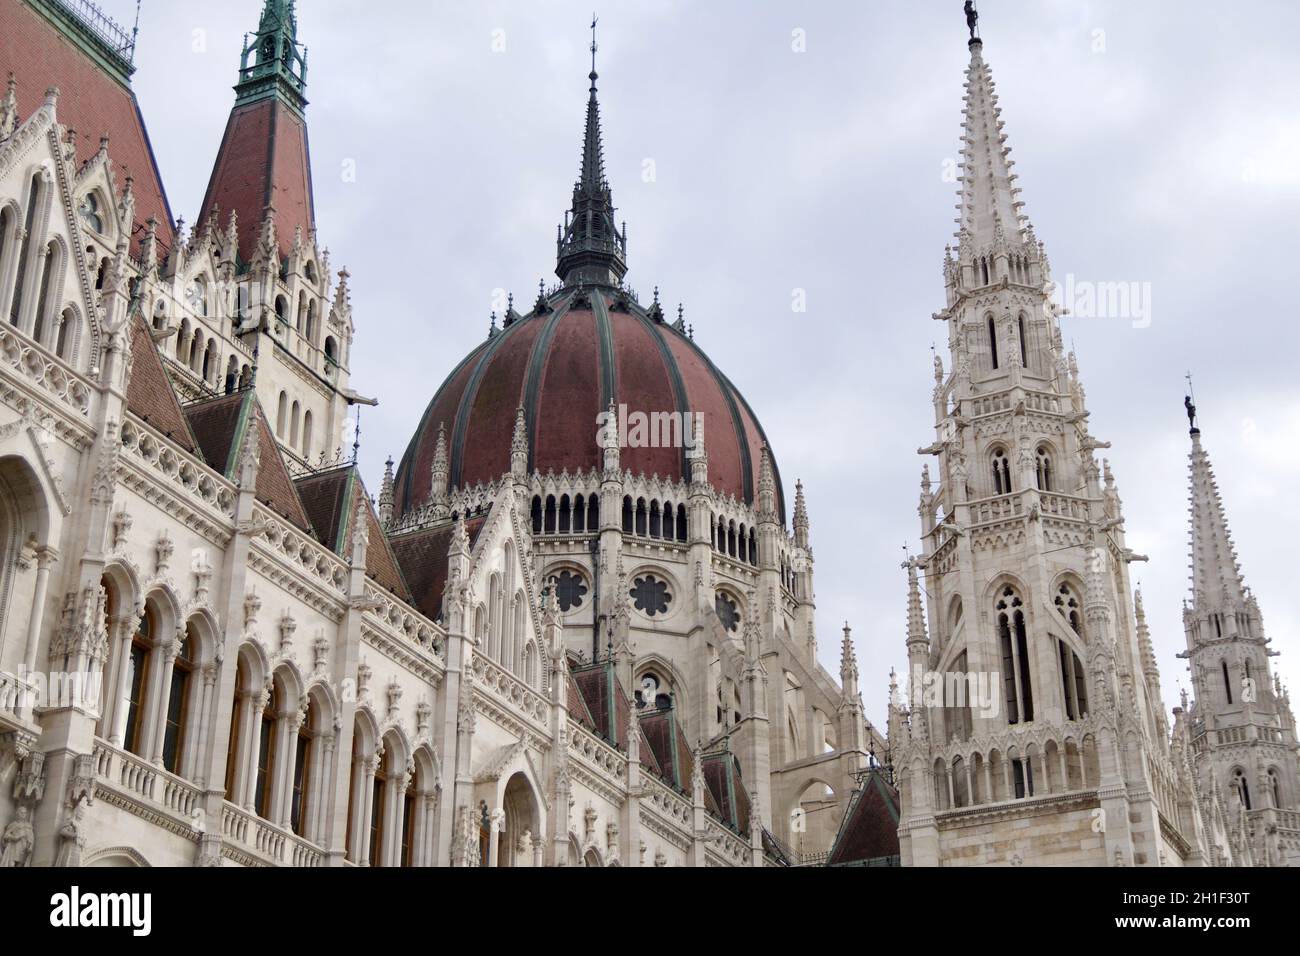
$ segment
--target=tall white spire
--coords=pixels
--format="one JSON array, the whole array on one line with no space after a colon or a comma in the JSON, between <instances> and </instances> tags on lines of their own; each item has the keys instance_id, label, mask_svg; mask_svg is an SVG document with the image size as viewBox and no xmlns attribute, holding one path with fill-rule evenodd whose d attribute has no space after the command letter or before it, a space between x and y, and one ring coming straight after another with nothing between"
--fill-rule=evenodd
<instances>
[{"instance_id":1,"label":"tall white spire","mask_svg":"<svg viewBox=\"0 0 1300 956\"><path fill-rule=\"evenodd\" d=\"M1199 428L1195 427L1190 430L1192 449L1190 455L1190 577L1193 607L1197 613L1244 610L1247 602L1247 592L1230 534L1222 501L1209 458L1202 446Z\"/></svg>"},{"instance_id":2,"label":"tall white spire","mask_svg":"<svg viewBox=\"0 0 1300 956\"><path fill-rule=\"evenodd\" d=\"M1012 160L990 68L982 59L982 42L977 39L970 41L971 60L966 74L965 113L963 127L957 239L978 251L1006 243L1032 243L1032 228L1023 213Z\"/></svg>"}]
</instances>

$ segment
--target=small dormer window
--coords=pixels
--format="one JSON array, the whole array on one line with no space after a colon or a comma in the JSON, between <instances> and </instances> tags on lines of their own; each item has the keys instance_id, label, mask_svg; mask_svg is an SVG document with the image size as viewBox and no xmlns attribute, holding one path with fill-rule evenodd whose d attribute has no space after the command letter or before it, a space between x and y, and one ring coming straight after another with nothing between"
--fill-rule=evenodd
<instances>
[{"instance_id":1,"label":"small dormer window","mask_svg":"<svg viewBox=\"0 0 1300 956\"><path fill-rule=\"evenodd\" d=\"M103 234L104 230L104 224L100 202L97 194L92 192L83 197L78 206L78 214L84 225L94 233Z\"/></svg>"}]
</instances>

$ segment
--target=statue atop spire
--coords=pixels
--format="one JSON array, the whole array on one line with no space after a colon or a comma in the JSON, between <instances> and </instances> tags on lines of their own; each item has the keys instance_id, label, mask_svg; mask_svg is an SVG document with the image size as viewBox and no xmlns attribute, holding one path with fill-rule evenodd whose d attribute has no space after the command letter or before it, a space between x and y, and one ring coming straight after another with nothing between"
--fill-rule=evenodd
<instances>
[{"instance_id":1,"label":"statue atop spire","mask_svg":"<svg viewBox=\"0 0 1300 956\"><path fill-rule=\"evenodd\" d=\"M592 65L580 173L574 187L571 205L557 239L557 274L566 285L619 285L626 272L626 228L620 231L615 221L611 190L605 176L596 81L595 56L598 48L595 38L597 19L592 17Z\"/></svg>"},{"instance_id":2,"label":"statue atop spire","mask_svg":"<svg viewBox=\"0 0 1300 956\"><path fill-rule=\"evenodd\" d=\"M966 20L970 35L970 43L979 42L980 38L978 34L978 23L979 13L974 4L973 0L965 0L964 9Z\"/></svg>"}]
</instances>

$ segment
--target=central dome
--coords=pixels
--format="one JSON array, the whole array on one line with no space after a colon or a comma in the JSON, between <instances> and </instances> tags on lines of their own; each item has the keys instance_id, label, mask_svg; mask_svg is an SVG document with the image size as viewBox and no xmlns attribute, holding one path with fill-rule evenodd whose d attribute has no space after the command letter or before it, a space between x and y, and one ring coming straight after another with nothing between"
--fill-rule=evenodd
<instances>
[{"instance_id":1,"label":"central dome","mask_svg":"<svg viewBox=\"0 0 1300 956\"><path fill-rule=\"evenodd\" d=\"M603 413L612 406L628 421L620 453L620 468L631 473L690 482L688 451L693 422L702 422L710 485L753 505L766 436L743 397L691 339L682 322L666 324L658 300L646 311L623 286L627 251L626 228L618 229L610 186L604 172L595 70L593 61L579 177L574 185L571 205L557 234L557 273L563 284L550 295L540 294L532 312L522 317L509 309L504 325L456 366L430 403L395 475L394 513L399 518L431 498L439 435L446 434L446 487L459 488L495 481L508 471L517 409L523 407L527 430L530 473L575 473L604 468L599 440ZM779 473L773 460L778 515L784 524L784 505ZM638 420L655 422L659 427L637 429Z\"/></svg>"},{"instance_id":2,"label":"central dome","mask_svg":"<svg viewBox=\"0 0 1300 956\"><path fill-rule=\"evenodd\" d=\"M711 486L752 505L759 478L764 431L744 398L679 325L665 323L657 306L646 311L623 290L563 288L486 340L457 365L430 402L395 475L395 513L400 516L430 498L439 430L446 430L449 486L463 487L494 481L510 470L511 443L517 408L523 406L529 439L529 472L582 472L603 467L603 452L598 443L601 415L613 402L635 427L636 414L676 413L686 423L701 415ZM689 482L688 448L656 446L631 440L620 449L620 468L636 473ZM784 506L776 460L778 513L784 523Z\"/></svg>"}]
</instances>

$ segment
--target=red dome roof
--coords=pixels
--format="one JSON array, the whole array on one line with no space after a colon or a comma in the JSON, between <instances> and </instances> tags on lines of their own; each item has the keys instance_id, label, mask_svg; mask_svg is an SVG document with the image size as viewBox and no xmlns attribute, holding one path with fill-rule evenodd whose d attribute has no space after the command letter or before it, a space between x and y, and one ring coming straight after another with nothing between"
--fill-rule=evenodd
<instances>
[{"instance_id":1,"label":"red dome roof","mask_svg":"<svg viewBox=\"0 0 1300 956\"><path fill-rule=\"evenodd\" d=\"M603 467L603 453L598 444L599 414L613 404L626 406L627 414L665 412L702 414L710 485L752 504L758 484L764 432L743 397L689 337L609 287L579 291L569 286L550 298L548 311L520 317L476 348L454 369L430 402L395 475L395 514L399 516L428 500L440 424L447 430L450 487L492 482L510 470L510 451L517 406L524 406L529 435L529 472L582 472ZM620 449L620 466L634 474L690 481L685 447L625 447ZM774 458L779 514L784 523L784 505L779 473Z\"/></svg>"}]
</instances>

